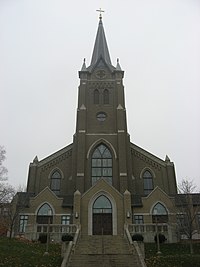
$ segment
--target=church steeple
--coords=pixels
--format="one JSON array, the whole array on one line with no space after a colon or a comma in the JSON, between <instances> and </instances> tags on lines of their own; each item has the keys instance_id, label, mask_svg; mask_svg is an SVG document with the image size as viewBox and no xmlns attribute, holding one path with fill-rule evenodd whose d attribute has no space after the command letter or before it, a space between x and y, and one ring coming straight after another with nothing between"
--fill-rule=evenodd
<instances>
[{"instance_id":1,"label":"church steeple","mask_svg":"<svg viewBox=\"0 0 200 267\"><path fill-rule=\"evenodd\" d=\"M112 65L110 57L107 43L103 26L102 18L100 15L99 22L96 38L93 51L91 62L91 66L95 64L101 56L102 59L103 58L108 65Z\"/></svg>"}]
</instances>

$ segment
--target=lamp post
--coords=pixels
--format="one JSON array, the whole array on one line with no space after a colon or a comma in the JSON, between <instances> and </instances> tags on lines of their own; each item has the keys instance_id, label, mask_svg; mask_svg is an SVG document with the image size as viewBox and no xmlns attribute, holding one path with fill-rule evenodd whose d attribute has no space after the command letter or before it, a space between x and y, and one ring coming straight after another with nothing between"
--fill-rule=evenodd
<instances>
[{"instance_id":1,"label":"lamp post","mask_svg":"<svg viewBox=\"0 0 200 267\"><path fill-rule=\"evenodd\" d=\"M161 254L160 247L159 237L158 226L158 216L157 218L158 214L157 210L155 207L154 213L155 217L156 229L156 236L157 250L157 255L160 255Z\"/></svg>"},{"instance_id":2,"label":"lamp post","mask_svg":"<svg viewBox=\"0 0 200 267\"><path fill-rule=\"evenodd\" d=\"M49 255L49 250L50 236L50 217L52 214L52 212L50 208L48 211L48 218L47 233L47 238L46 247L46 251L44 252L44 256Z\"/></svg>"}]
</instances>

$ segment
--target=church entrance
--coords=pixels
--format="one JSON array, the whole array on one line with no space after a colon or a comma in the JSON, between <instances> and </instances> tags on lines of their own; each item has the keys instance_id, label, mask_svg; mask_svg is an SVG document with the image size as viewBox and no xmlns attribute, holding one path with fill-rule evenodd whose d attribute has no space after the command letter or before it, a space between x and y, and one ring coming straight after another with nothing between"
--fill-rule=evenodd
<instances>
[{"instance_id":1,"label":"church entrance","mask_svg":"<svg viewBox=\"0 0 200 267\"><path fill-rule=\"evenodd\" d=\"M112 205L109 199L106 197L102 195L103 196L98 197L94 203L93 206L93 235L111 235L113 234L112 223Z\"/></svg>"}]
</instances>

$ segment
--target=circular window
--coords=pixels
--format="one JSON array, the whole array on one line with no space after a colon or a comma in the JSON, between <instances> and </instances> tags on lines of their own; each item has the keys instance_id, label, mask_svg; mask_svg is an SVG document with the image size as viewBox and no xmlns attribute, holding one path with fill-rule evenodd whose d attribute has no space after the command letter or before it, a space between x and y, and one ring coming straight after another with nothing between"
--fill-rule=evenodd
<instances>
[{"instance_id":1,"label":"circular window","mask_svg":"<svg viewBox=\"0 0 200 267\"><path fill-rule=\"evenodd\" d=\"M106 117L107 117L106 113L102 112L98 112L100 113L97 113L96 117L98 121L105 121Z\"/></svg>"}]
</instances>

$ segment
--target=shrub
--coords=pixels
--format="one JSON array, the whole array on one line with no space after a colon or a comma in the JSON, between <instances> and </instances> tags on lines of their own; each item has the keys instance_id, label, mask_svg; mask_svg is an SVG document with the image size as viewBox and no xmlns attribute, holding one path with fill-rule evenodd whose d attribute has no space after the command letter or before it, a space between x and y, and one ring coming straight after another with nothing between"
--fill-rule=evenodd
<instances>
[{"instance_id":1,"label":"shrub","mask_svg":"<svg viewBox=\"0 0 200 267\"><path fill-rule=\"evenodd\" d=\"M158 238L159 236L159 243L163 243L167 240L164 234L159 233ZM157 241L157 235L155 235L154 240L156 243Z\"/></svg>"},{"instance_id":2,"label":"shrub","mask_svg":"<svg viewBox=\"0 0 200 267\"><path fill-rule=\"evenodd\" d=\"M38 240L39 241L42 243L46 243L47 241L47 234L40 234Z\"/></svg>"},{"instance_id":3,"label":"shrub","mask_svg":"<svg viewBox=\"0 0 200 267\"><path fill-rule=\"evenodd\" d=\"M141 234L135 234L132 236L132 240L135 241L139 241L143 242L144 238Z\"/></svg>"},{"instance_id":4,"label":"shrub","mask_svg":"<svg viewBox=\"0 0 200 267\"><path fill-rule=\"evenodd\" d=\"M63 234L62 237L62 241L64 242L68 241L72 241L73 240L73 236L69 234Z\"/></svg>"}]
</instances>

